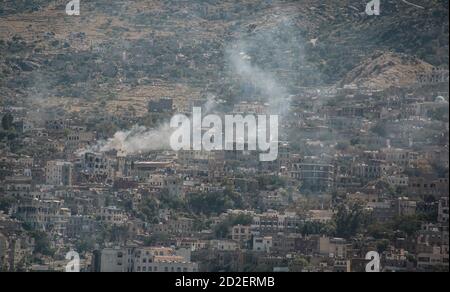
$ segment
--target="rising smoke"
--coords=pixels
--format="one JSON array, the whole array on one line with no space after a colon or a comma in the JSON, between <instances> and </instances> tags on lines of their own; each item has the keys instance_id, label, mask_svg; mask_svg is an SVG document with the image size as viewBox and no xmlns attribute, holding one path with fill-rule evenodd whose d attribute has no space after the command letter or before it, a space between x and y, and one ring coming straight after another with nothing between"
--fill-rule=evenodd
<instances>
[{"instance_id":1,"label":"rising smoke","mask_svg":"<svg viewBox=\"0 0 450 292\"><path fill-rule=\"evenodd\" d=\"M289 106L289 102L287 90L278 83L273 75L257 66L251 63L252 58L246 53L245 44L241 43L237 46L228 52L229 60L234 73L242 81L251 84L257 91L262 93L261 95L262 101L270 104L270 108L275 111L272 113L282 114L287 113Z\"/></svg>"},{"instance_id":2,"label":"rising smoke","mask_svg":"<svg viewBox=\"0 0 450 292\"><path fill-rule=\"evenodd\" d=\"M236 40L225 48L225 62L229 70L228 74L231 79L241 85L250 85L253 89L253 96L240 96L238 101L247 101L256 100L268 103L272 114L277 114L282 118L288 114L291 100L290 90L285 85L280 83L278 79L283 79L284 83L295 83L297 77L295 73L297 68L301 67L304 58L303 49L303 44L294 25L292 25L291 20L284 18L283 22L271 27L265 28L255 33ZM92 149L96 152L103 152L113 150L121 151L127 154L132 154L155 150L162 150L169 149L169 139L171 130L168 124L164 124L156 129L149 129L139 126L134 126L131 130L118 132L111 138L106 141L102 141ZM216 110L215 96L210 93L203 108L204 115ZM290 72L290 76L277 77L277 72Z\"/></svg>"},{"instance_id":3,"label":"rising smoke","mask_svg":"<svg viewBox=\"0 0 450 292\"><path fill-rule=\"evenodd\" d=\"M264 25L260 27L256 24L256 29L251 33L239 33L243 36L226 49L226 54L229 67L229 74L232 79L240 83L240 85L251 89L245 92L240 98L241 101L249 101L256 100L270 104L271 114L277 114L283 117L288 114L292 96L291 94L293 86L304 84L301 68L305 67L304 41L299 32L298 28L295 24L295 20L287 16L277 18L278 23L274 23L270 25Z\"/></svg>"},{"instance_id":4,"label":"rising smoke","mask_svg":"<svg viewBox=\"0 0 450 292\"><path fill-rule=\"evenodd\" d=\"M78 153L80 155L87 152L93 152L97 153L102 152L106 152L114 150L121 152L126 155L130 155L148 152L149 151L162 150L166 150L170 149L169 139L172 129L170 129L169 124L164 124L155 129L149 129L143 126L136 125L127 131L120 131L114 134L112 138L100 141L95 145L87 149L84 149Z\"/></svg>"}]
</instances>

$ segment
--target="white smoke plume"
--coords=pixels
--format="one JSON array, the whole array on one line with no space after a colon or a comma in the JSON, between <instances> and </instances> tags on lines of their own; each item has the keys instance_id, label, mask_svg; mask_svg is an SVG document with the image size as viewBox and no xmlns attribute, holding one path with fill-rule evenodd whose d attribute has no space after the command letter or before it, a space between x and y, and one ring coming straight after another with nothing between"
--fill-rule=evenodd
<instances>
[{"instance_id":1,"label":"white smoke plume","mask_svg":"<svg viewBox=\"0 0 450 292\"><path fill-rule=\"evenodd\" d=\"M231 78L246 86L251 86L253 93L249 96L240 96L244 101L254 97L258 100L269 104L272 114L277 114L284 117L289 111L292 95L290 85L297 83L300 75L299 68L304 65L304 43L303 38L299 36L298 30L294 24L294 20L286 16L276 25L263 27L250 34L242 33L240 38L228 47L225 54Z\"/></svg>"},{"instance_id":2,"label":"white smoke plume","mask_svg":"<svg viewBox=\"0 0 450 292\"><path fill-rule=\"evenodd\" d=\"M172 130L168 124L164 124L155 129L149 129L143 126L136 125L129 130L116 132L113 137L106 140L100 141L95 145L89 149L85 149L79 152L78 155L88 152L105 152L115 150L121 152L126 155L130 155L148 152L148 151L163 150L170 150L170 143L169 138Z\"/></svg>"},{"instance_id":3,"label":"white smoke plume","mask_svg":"<svg viewBox=\"0 0 450 292\"><path fill-rule=\"evenodd\" d=\"M287 19L284 26L259 33L252 37L241 39L235 42L230 46L226 48L226 62L230 65L232 78L236 77L241 82L252 85L260 95L260 100L269 104L271 110L271 114L278 114L281 118L288 114L291 101L291 96L289 90L277 80L276 74L271 70L265 69L263 65L253 61L251 54L255 52L255 48L259 48L259 54L263 51L270 55L274 64L278 64L278 68L290 70L294 61L292 58L303 59L302 54L294 56L286 52L295 51L301 51L302 45L301 40L291 41L287 43L280 42L276 37L281 34L285 34L290 35L295 33L295 29ZM169 124L165 124L154 130L150 130L144 127L136 126L128 131L119 131L111 138L96 145L96 152L103 152L113 150L121 151L125 154L134 154L154 150L163 150L170 149L170 138L171 130ZM212 113L217 105L216 96L209 94L203 109L204 114ZM242 97L243 100L247 97Z\"/></svg>"},{"instance_id":4,"label":"white smoke plume","mask_svg":"<svg viewBox=\"0 0 450 292\"><path fill-rule=\"evenodd\" d=\"M207 96L207 100L203 107L205 114L209 114L210 113L215 109L217 105L216 96L211 94L208 94Z\"/></svg>"},{"instance_id":5,"label":"white smoke plume","mask_svg":"<svg viewBox=\"0 0 450 292\"><path fill-rule=\"evenodd\" d=\"M243 80L250 82L257 88L261 90L267 96L278 97L282 97L287 95L286 89L279 85L274 76L268 72L261 69L256 65L252 65L251 61L251 57L247 55L246 51L235 50L231 50L229 56L230 61L233 69L236 74Z\"/></svg>"}]
</instances>

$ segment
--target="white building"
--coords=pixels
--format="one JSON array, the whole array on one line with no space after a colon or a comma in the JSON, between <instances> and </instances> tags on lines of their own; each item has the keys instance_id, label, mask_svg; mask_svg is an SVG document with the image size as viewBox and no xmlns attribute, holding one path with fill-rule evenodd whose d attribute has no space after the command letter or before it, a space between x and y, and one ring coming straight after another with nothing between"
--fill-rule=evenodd
<instances>
[{"instance_id":1,"label":"white building","mask_svg":"<svg viewBox=\"0 0 450 292\"><path fill-rule=\"evenodd\" d=\"M174 249L170 248L142 247L126 247L124 248L106 248L101 251L100 260L100 272L177 272L179 273L198 272L198 264L190 262L189 255L180 256Z\"/></svg>"},{"instance_id":2,"label":"white building","mask_svg":"<svg viewBox=\"0 0 450 292\"><path fill-rule=\"evenodd\" d=\"M214 250L225 251L235 251L239 249L239 245L237 242L228 240L211 240L210 244L210 248Z\"/></svg>"},{"instance_id":3,"label":"white building","mask_svg":"<svg viewBox=\"0 0 450 292\"><path fill-rule=\"evenodd\" d=\"M253 242L253 251L263 252L270 253L271 250L273 246L273 239L271 236L268 236L264 237L254 237Z\"/></svg>"}]
</instances>

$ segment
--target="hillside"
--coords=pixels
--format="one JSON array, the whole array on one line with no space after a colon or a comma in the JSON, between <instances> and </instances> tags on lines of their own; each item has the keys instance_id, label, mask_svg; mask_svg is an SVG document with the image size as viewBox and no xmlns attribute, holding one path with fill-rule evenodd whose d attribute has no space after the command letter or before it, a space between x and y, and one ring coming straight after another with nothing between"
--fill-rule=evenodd
<instances>
[{"instance_id":1,"label":"hillside","mask_svg":"<svg viewBox=\"0 0 450 292\"><path fill-rule=\"evenodd\" d=\"M27 1L5 0L0 5L0 89L2 93L0 101L21 105L48 106L80 111L87 114L97 111L128 116L140 116L144 114L146 101L150 98L165 96L178 98L198 97L213 94L230 101L237 98L265 95L265 88L247 76L241 76L232 60L237 54L246 53L248 65L261 71L286 92L293 93L301 86L332 85L341 80L385 87L393 74L402 73L395 84L406 84L411 80L414 69L411 63L404 65L401 60L408 57L371 58L375 53L392 51L403 56L415 56L433 65L448 67L448 1L416 1L424 10L399 1L383 1L382 16L368 17L364 12L366 1L323 1L315 0L293 1L258 0L228 1L209 0L205 1L153 0L149 1L108 0L82 1L81 17L66 16L64 12L66 1L54 0ZM429 65L418 61L418 66L428 69ZM361 65L370 67L362 71Z\"/></svg>"},{"instance_id":2,"label":"hillside","mask_svg":"<svg viewBox=\"0 0 450 292\"><path fill-rule=\"evenodd\" d=\"M345 85L353 84L366 88L382 90L392 87L401 87L413 85L416 82L417 74L421 73L425 74L431 72L433 66L425 62L413 57L407 55L395 53L378 53L366 60L346 75L342 82Z\"/></svg>"}]
</instances>

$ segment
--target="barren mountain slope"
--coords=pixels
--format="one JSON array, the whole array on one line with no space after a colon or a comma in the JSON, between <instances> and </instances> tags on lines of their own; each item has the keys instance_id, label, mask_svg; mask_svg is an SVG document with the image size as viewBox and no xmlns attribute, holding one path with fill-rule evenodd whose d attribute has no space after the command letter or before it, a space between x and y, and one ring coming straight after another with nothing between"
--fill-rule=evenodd
<instances>
[{"instance_id":1,"label":"barren mountain slope","mask_svg":"<svg viewBox=\"0 0 450 292\"><path fill-rule=\"evenodd\" d=\"M413 78L414 65L408 61L405 65L401 56L387 54L372 61L373 53L390 51L417 57L431 64L448 66L448 1L431 1L417 0L418 8L401 1L382 1L382 14L377 17L367 16L364 12L366 1L334 1L304 0L300 1L254 0L233 1L117 0L82 1L81 17L66 16L64 10L67 0L5 0L0 3L0 102L7 101L21 105L51 99L53 105L64 100L64 104L87 102L93 104L87 110L106 108L116 114L144 113L146 100L156 95L178 97L182 95L195 96L213 93L227 100L247 94L248 83L244 80L237 80L230 64L228 52L244 46L252 64L272 76L292 93L300 86L331 85L341 80L383 87L392 84L408 84ZM430 67L418 61L418 66L425 69ZM369 66L365 73L360 64Z\"/></svg>"},{"instance_id":2,"label":"barren mountain slope","mask_svg":"<svg viewBox=\"0 0 450 292\"><path fill-rule=\"evenodd\" d=\"M358 66L347 74L343 81L343 84L353 84L367 88L383 90L393 86L401 87L411 85L415 83L417 78L417 74L431 72L433 66L416 58L402 54L390 53L379 53L363 62Z\"/></svg>"}]
</instances>

